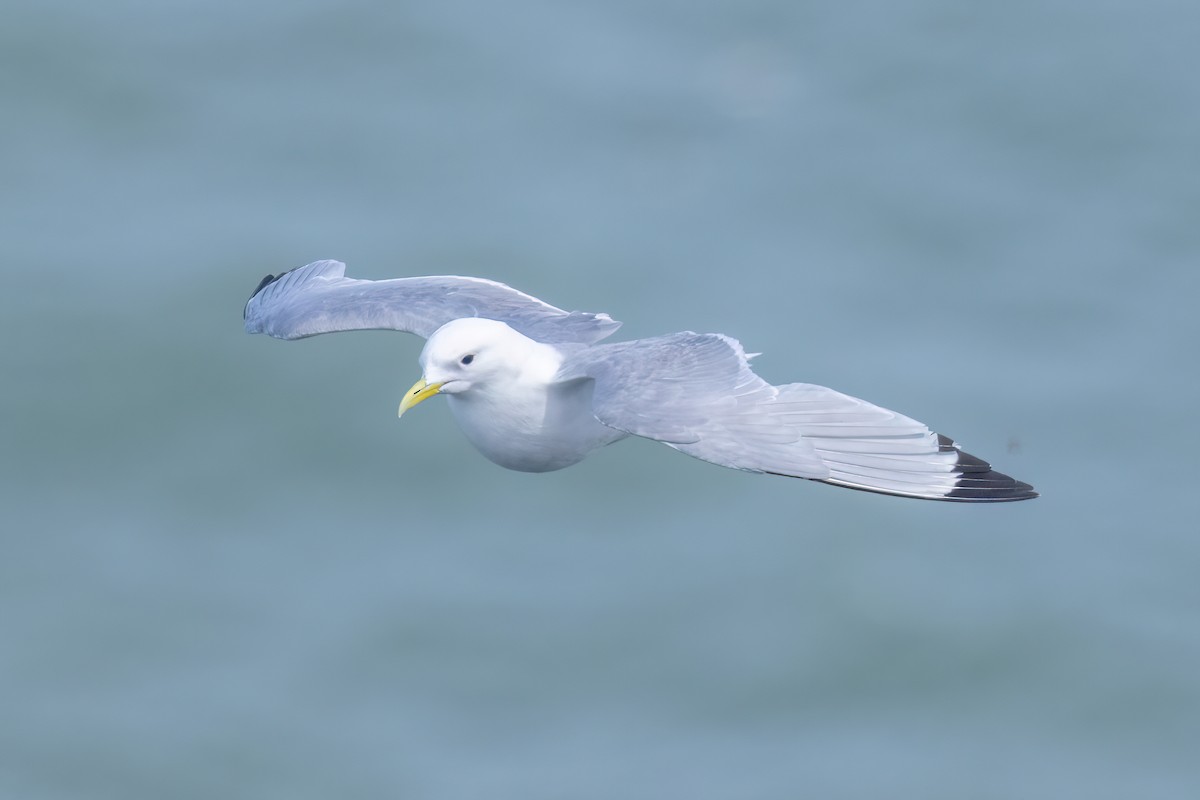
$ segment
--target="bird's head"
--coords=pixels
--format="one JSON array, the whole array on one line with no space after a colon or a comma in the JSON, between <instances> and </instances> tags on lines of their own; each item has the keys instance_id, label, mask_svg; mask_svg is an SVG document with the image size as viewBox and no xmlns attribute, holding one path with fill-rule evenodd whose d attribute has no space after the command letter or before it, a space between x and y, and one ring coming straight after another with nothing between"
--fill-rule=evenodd
<instances>
[{"instance_id":1,"label":"bird's head","mask_svg":"<svg viewBox=\"0 0 1200 800\"><path fill-rule=\"evenodd\" d=\"M481 318L460 318L446 323L429 337L419 358L424 375L405 394L397 412L401 417L410 408L436 394L460 394L483 388L518 375L529 356L540 345L502 322Z\"/></svg>"}]
</instances>

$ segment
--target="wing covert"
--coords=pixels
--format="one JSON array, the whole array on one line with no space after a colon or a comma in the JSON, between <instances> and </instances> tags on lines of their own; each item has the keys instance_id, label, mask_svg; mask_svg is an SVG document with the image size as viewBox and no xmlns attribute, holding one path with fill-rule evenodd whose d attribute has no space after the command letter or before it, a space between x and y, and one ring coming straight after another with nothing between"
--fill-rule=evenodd
<instances>
[{"instance_id":1,"label":"wing covert","mask_svg":"<svg viewBox=\"0 0 1200 800\"><path fill-rule=\"evenodd\" d=\"M600 345L573 354L564 364L559 376L565 380L589 377L595 381L592 403L595 416L604 425L642 437L658 440L691 456L728 467L757 472L781 472L799 477L826 478L830 472L783 405L777 404L778 390L753 373L740 343L725 335L685 332L655 338Z\"/></svg>"}]
</instances>

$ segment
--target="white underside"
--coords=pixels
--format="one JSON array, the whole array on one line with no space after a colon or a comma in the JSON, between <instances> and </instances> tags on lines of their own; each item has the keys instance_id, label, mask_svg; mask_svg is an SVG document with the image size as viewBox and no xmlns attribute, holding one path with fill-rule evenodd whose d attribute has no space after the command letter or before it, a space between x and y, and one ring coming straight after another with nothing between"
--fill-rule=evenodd
<instances>
[{"instance_id":1,"label":"white underside","mask_svg":"<svg viewBox=\"0 0 1200 800\"><path fill-rule=\"evenodd\" d=\"M579 462L594 450L626 437L625 433L606 426L596 420L592 410L590 381L551 385L521 384L507 386L504 391L475 392L446 396L458 425L468 440L488 459L505 468L528 472L546 472L564 468Z\"/></svg>"}]
</instances>

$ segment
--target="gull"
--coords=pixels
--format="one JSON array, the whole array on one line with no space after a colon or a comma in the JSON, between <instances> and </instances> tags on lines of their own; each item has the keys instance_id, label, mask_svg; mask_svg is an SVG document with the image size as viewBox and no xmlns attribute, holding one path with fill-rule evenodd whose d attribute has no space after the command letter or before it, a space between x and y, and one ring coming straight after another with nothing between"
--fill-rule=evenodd
<instances>
[{"instance_id":1,"label":"gull","mask_svg":"<svg viewBox=\"0 0 1200 800\"><path fill-rule=\"evenodd\" d=\"M262 279L244 308L245 331L287 340L340 331L382 329L410 332L427 339L419 359L423 375L401 398L399 416L435 395L444 395L462 433L485 457L505 468L529 472L552 471L578 463L594 450L633 435L657 441L690 456L728 468L804 479L889 495L958 502L1019 501L1038 496L1031 486L997 471L914 419L822 386L803 383L771 385L753 372L740 342L724 334L683 332L630 341L603 343L621 324L606 314L562 310L496 281L473 277L435 276L372 280L348 279L342 262L327 259Z\"/></svg>"}]
</instances>

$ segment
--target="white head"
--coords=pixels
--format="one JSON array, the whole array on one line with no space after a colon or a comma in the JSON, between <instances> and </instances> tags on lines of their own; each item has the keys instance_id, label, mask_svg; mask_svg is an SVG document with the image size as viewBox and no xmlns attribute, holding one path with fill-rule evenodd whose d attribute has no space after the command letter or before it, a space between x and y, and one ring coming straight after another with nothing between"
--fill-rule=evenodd
<instances>
[{"instance_id":1,"label":"white head","mask_svg":"<svg viewBox=\"0 0 1200 800\"><path fill-rule=\"evenodd\" d=\"M532 353L539 347L538 343L519 333L503 322L481 318L460 318L446 323L429 337L419 358L424 375L404 396L399 408L401 416L411 407L438 393L457 394L484 387L493 382L516 376Z\"/></svg>"}]
</instances>

